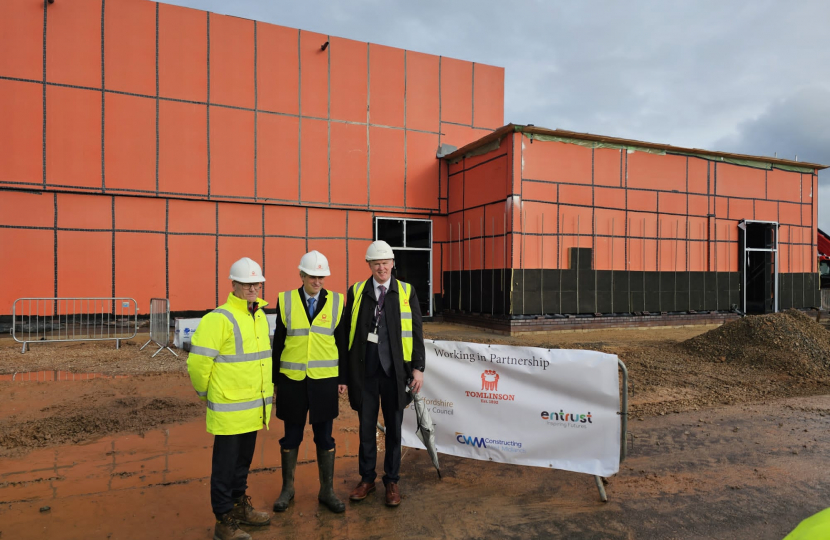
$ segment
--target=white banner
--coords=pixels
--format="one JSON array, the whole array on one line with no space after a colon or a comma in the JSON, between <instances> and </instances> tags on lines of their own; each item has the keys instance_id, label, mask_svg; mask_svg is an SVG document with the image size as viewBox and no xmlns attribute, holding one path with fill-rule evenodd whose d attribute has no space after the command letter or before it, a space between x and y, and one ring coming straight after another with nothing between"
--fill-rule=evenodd
<instances>
[{"instance_id":1,"label":"white banner","mask_svg":"<svg viewBox=\"0 0 830 540\"><path fill-rule=\"evenodd\" d=\"M189 350L191 338L202 318L194 318L190 319L180 318L176 318L174 322L174 346L180 349ZM269 324L269 333L273 347L273 338L276 326L276 314L265 314Z\"/></svg>"},{"instance_id":2,"label":"white banner","mask_svg":"<svg viewBox=\"0 0 830 540\"><path fill-rule=\"evenodd\" d=\"M422 392L435 425L437 452L468 458L566 470L607 477L619 471L621 425L617 356L594 351L549 349L428 340L426 344L426 363L425 382ZM425 448L415 434L416 416L411 404L404 413L402 444L410 447Z\"/></svg>"}]
</instances>

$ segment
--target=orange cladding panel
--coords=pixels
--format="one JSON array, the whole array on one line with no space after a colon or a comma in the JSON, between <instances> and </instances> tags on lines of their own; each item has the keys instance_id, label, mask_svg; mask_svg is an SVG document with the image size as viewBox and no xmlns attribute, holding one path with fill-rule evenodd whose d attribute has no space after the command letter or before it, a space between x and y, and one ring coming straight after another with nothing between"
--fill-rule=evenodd
<instances>
[{"instance_id":1,"label":"orange cladding panel","mask_svg":"<svg viewBox=\"0 0 830 540\"><path fill-rule=\"evenodd\" d=\"M38 227L52 227L54 223L54 196L50 194L10 191L0 196L0 225L11 226Z\"/></svg>"},{"instance_id":2,"label":"orange cladding panel","mask_svg":"<svg viewBox=\"0 0 830 540\"><path fill-rule=\"evenodd\" d=\"M619 188L606 188L596 187L594 190L594 205L598 208L606 208L625 209L626 205L626 190ZM526 189L527 184L525 184Z\"/></svg>"},{"instance_id":3,"label":"orange cladding panel","mask_svg":"<svg viewBox=\"0 0 830 540\"><path fill-rule=\"evenodd\" d=\"M686 194L682 193L658 192L658 208L660 213L679 214L685 215L687 212L687 198Z\"/></svg>"},{"instance_id":4,"label":"orange cladding panel","mask_svg":"<svg viewBox=\"0 0 830 540\"><path fill-rule=\"evenodd\" d=\"M367 154L367 130L365 126L360 125L337 123L332 122L331 127L330 155L331 179L331 202L335 204L366 205L369 197L368 187Z\"/></svg>"},{"instance_id":5,"label":"orange cladding panel","mask_svg":"<svg viewBox=\"0 0 830 540\"><path fill-rule=\"evenodd\" d=\"M258 114L257 120L257 195L259 199L297 200L299 188L299 118L267 114Z\"/></svg>"},{"instance_id":6,"label":"orange cladding panel","mask_svg":"<svg viewBox=\"0 0 830 540\"><path fill-rule=\"evenodd\" d=\"M405 80L404 61L405 51L398 49L370 43L369 48L370 86L371 98L369 106L370 116L370 122L375 125L382 125L398 127L403 127L405 103Z\"/></svg>"},{"instance_id":7,"label":"orange cladding panel","mask_svg":"<svg viewBox=\"0 0 830 540\"><path fill-rule=\"evenodd\" d=\"M540 182L524 181L522 185L523 199L526 201L534 200L550 202L557 202L557 184ZM597 205L602 206L599 199L599 190L597 190Z\"/></svg>"},{"instance_id":8,"label":"orange cladding panel","mask_svg":"<svg viewBox=\"0 0 830 540\"><path fill-rule=\"evenodd\" d=\"M348 286L346 282L346 240L316 239L309 239L308 250L316 250L321 252L327 257L332 275L326 277L325 284L325 289L345 294ZM297 279L299 282L299 275Z\"/></svg>"},{"instance_id":9,"label":"orange cladding panel","mask_svg":"<svg viewBox=\"0 0 830 540\"><path fill-rule=\"evenodd\" d=\"M254 90L254 21L221 15L210 14L210 102L248 108L253 108L255 103Z\"/></svg>"},{"instance_id":10,"label":"orange cladding panel","mask_svg":"<svg viewBox=\"0 0 830 540\"><path fill-rule=\"evenodd\" d=\"M115 227L121 230L152 231L164 232L165 228L165 200L157 198L129 197L115 197Z\"/></svg>"},{"instance_id":11,"label":"orange cladding panel","mask_svg":"<svg viewBox=\"0 0 830 540\"><path fill-rule=\"evenodd\" d=\"M123 189L155 192L156 188L156 124L155 120L156 106L155 100L118 94L108 93L106 97L105 128L105 182L108 189Z\"/></svg>"},{"instance_id":12,"label":"orange cladding panel","mask_svg":"<svg viewBox=\"0 0 830 540\"><path fill-rule=\"evenodd\" d=\"M0 289L0 314L10 314L14 299L25 297L54 297L54 232L50 230L7 229L3 231L3 240L0 244L0 259L3 263L0 273L0 278L4 285ZM37 260L37 265L31 262Z\"/></svg>"},{"instance_id":13,"label":"orange cladding panel","mask_svg":"<svg viewBox=\"0 0 830 540\"><path fill-rule=\"evenodd\" d=\"M691 193L695 193L704 194L708 193L708 166L709 162L701 158L696 158L688 157L688 191Z\"/></svg>"},{"instance_id":14,"label":"orange cladding panel","mask_svg":"<svg viewBox=\"0 0 830 540\"><path fill-rule=\"evenodd\" d=\"M784 171L777 169L773 169L767 172L767 198L770 200L777 200L795 202L800 201L801 192L800 191L800 173Z\"/></svg>"},{"instance_id":15,"label":"orange cladding panel","mask_svg":"<svg viewBox=\"0 0 830 540\"><path fill-rule=\"evenodd\" d=\"M165 238L163 234L121 233L116 233L115 243L116 296L133 298L137 301L140 313L149 313L150 303L151 298L166 298Z\"/></svg>"},{"instance_id":16,"label":"orange cladding panel","mask_svg":"<svg viewBox=\"0 0 830 540\"><path fill-rule=\"evenodd\" d=\"M473 125L477 127L483 127L495 130L504 124L504 68L491 66L483 64L474 64L473 85Z\"/></svg>"},{"instance_id":17,"label":"orange cladding panel","mask_svg":"<svg viewBox=\"0 0 830 540\"><path fill-rule=\"evenodd\" d=\"M804 225L813 226L812 213L812 206L805 204L801 205L802 218L801 223Z\"/></svg>"},{"instance_id":18,"label":"orange cladding panel","mask_svg":"<svg viewBox=\"0 0 830 540\"><path fill-rule=\"evenodd\" d=\"M440 65L441 97L441 120L461 124L472 125L472 79L473 67L472 63L445 57L441 57L439 61Z\"/></svg>"},{"instance_id":19,"label":"orange cladding panel","mask_svg":"<svg viewBox=\"0 0 830 540\"><path fill-rule=\"evenodd\" d=\"M309 239L316 238L345 238L346 234L346 217L347 211L342 210L328 209L308 208L308 233ZM309 249L314 249L311 245Z\"/></svg>"},{"instance_id":20,"label":"orange cladding panel","mask_svg":"<svg viewBox=\"0 0 830 540\"><path fill-rule=\"evenodd\" d=\"M716 194L729 196L761 199L765 198L766 171L759 169L725 163L716 163Z\"/></svg>"},{"instance_id":21,"label":"orange cladding panel","mask_svg":"<svg viewBox=\"0 0 830 540\"><path fill-rule=\"evenodd\" d=\"M156 91L156 27L156 12L158 4L141 0L121 0L105 4L105 40L104 45L105 77L107 89L123 91L147 95L155 95Z\"/></svg>"},{"instance_id":22,"label":"orange cladding panel","mask_svg":"<svg viewBox=\"0 0 830 540\"><path fill-rule=\"evenodd\" d=\"M568 204L582 206L593 206L593 201L592 188L589 186L561 185L559 193L559 202L563 204Z\"/></svg>"},{"instance_id":23,"label":"orange cladding panel","mask_svg":"<svg viewBox=\"0 0 830 540\"><path fill-rule=\"evenodd\" d=\"M813 196L812 181L812 175L801 174L801 202L806 204L812 203Z\"/></svg>"},{"instance_id":24,"label":"orange cladding panel","mask_svg":"<svg viewBox=\"0 0 830 540\"><path fill-rule=\"evenodd\" d=\"M624 237L626 213L622 210L596 209L595 213L596 235L610 235Z\"/></svg>"},{"instance_id":25,"label":"orange cladding panel","mask_svg":"<svg viewBox=\"0 0 830 540\"><path fill-rule=\"evenodd\" d=\"M299 100L299 63L298 50L299 30L269 24L257 23L257 61L258 109L293 114L298 114Z\"/></svg>"},{"instance_id":26,"label":"orange cladding panel","mask_svg":"<svg viewBox=\"0 0 830 540\"><path fill-rule=\"evenodd\" d=\"M203 102L207 100L207 43L208 15L203 12L162 3L159 3L158 39L158 61L159 91L161 96Z\"/></svg>"},{"instance_id":27,"label":"orange cladding panel","mask_svg":"<svg viewBox=\"0 0 830 540\"><path fill-rule=\"evenodd\" d=\"M211 236L177 236L171 235L168 240L169 266L169 296L172 310L205 310L212 309L217 306L216 299L216 257L215 238ZM221 278L227 277L228 267L222 271ZM226 296L220 298L220 304L224 303ZM229 281L222 278L222 282L229 285Z\"/></svg>"},{"instance_id":28,"label":"orange cladding panel","mask_svg":"<svg viewBox=\"0 0 830 540\"><path fill-rule=\"evenodd\" d=\"M92 232L58 231L58 268L58 297L110 297L112 293L112 232Z\"/></svg>"},{"instance_id":29,"label":"orange cladding panel","mask_svg":"<svg viewBox=\"0 0 830 540\"><path fill-rule=\"evenodd\" d=\"M46 94L47 118L46 151L47 183L64 186L100 188L102 184L101 173L101 93L72 88L49 86Z\"/></svg>"},{"instance_id":30,"label":"orange cladding panel","mask_svg":"<svg viewBox=\"0 0 830 540\"><path fill-rule=\"evenodd\" d=\"M219 233L225 235L260 235L262 232L262 207L257 205L223 202L218 204L219 212Z\"/></svg>"},{"instance_id":31,"label":"orange cladding panel","mask_svg":"<svg viewBox=\"0 0 830 540\"><path fill-rule=\"evenodd\" d=\"M778 221L778 202L772 201L755 200L754 203L754 219L761 221Z\"/></svg>"},{"instance_id":32,"label":"orange cladding panel","mask_svg":"<svg viewBox=\"0 0 830 540\"><path fill-rule=\"evenodd\" d=\"M445 123L441 123L441 143L451 145L460 148L481 138L489 133L489 131L478 129L473 129L465 126L461 126Z\"/></svg>"},{"instance_id":33,"label":"orange cladding panel","mask_svg":"<svg viewBox=\"0 0 830 540\"><path fill-rule=\"evenodd\" d=\"M328 118L329 90L329 59L330 49L321 50L321 46L329 40L328 36L300 30L300 35L301 115L319 118Z\"/></svg>"},{"instance_id":34,"label":"orange cladding panel","mask_svg":"<svg viewBox=\"0 0 830 540\"><path fill-rule=\"evenodd\" d=\"M438 57L406 50L405 54L406 72L406 128L435 132L439 131L439 61Z\"/></svg>"},{"instance_id":35,"label":"orange cladding panel","mask_svg":"<svg viewBox=\"0 0 830 540\"><path fill-rule=\"evenodd\" d=\"M522 142L522 151L523 163L522 178L569 183L586 184L592 184L592 150L578 145L557 142L531 141L525 137L516 138L516 143Z\"/></svg>"},{"instance_id":36,"label":"orange cladding panel","mask_svg":"<svg viewBox=\"0 0 830 540\"><path fill-rule=\"evenodd\" d=\"M438 209L438 167L439 163L434 154L438 145L438 135L409 131L407 135L406 146L406 206L410 208Z\"/></svg>"},{"instance_id":37,"label":"orange cladding panel","mask_svg":"<svg viewBox=\"0 0 830 540\"><path fill-rule=\"evenodd\" d=\"M275 310L279 292L299 288L302 284L298 268L301 258L306 252L306 242L304 238L299 239L291 238L265 238L265 265L262 270L267 281L265 285L267 292L265 299L272 304L268 307ZM310 245L308 250L313 249Z\"/></svg>"},{"instance_id":38,"label":"orange cladding panel","mask_svg":"<svg viewBox=\"0 0 830 540\"><path fill-rule=\"evenodd\" d=\"M700 216L705 216L709 213L708 210L708 197L700 195L688 195L688 201L689 215Z\"/></svg>"},{"instance_id":39,"label":"orange cladding panel","mask_svg":"<svg viewBox=\"0 0 830 540\"><path fill-rule=\"evenodd\" d=\"M0 116L3 120L4 127L0 132L0 182L42 183L42 132L43 102L42 85L14 81L0 80ZM0 55L1 58L15 55Z\"/></svg>"},{"instance_id":40,"label":"orange cladding panel","mask_svg":"<svg viewBox=\"0 0 830 540\"><path fill-rule=\"evenodd\" d=\"M335 119L366 123L368 100L367 43L340 38L332 37L330 46L331 50L331 117Z\"/></svg>"},{"instance_id":41,"label":"orange cladding panel","mask_svg":"<svg viewBox=\"0 0 830 540\"><path fill-rule=\"evenodd\" d=\"M348 240L348 287L359 281L363 281L371 277L371 272L365 260L365 254L370 242L363 240ZM342 292L345 294L347 293L344 289Z\"/></svg>"},{"instance_id":42,"label":"orange cladding panel","mask_svg":"<svg viewBox=\"0 0 830 540\"><path fill-rule=\"evenodd\" d=\"M242 257L249 257L261 265L262 261L263 245L263 239L260 237L255 238L233 237L219 237L218 289L220 301L223 301L232 288L229 278L228 278L231 265Z\"/></svg>"},{"instance_id":43,"label":"orange cladding panel","mask_svg":"<svg viewBox=\"0 0 830 540\"><path fill-rule=\"evenodd\" d=\"M465 208L475 207L484 204L505 200L507 195L506 186L506 179L508 168L507 156L501 156L481 165L468 169L464 174L464 189L463 202Z\"/></svg>"},{"instance_id":44,"label":"orange cladding panel","mask_svg":"<svg viewBox=\"0 0 830 540\"><path fill-rule=\"evenodd\" d=\"M14 50L14 54L0 54L0 76L38 80L42 80L43 74L43 31L45 2L36 2L7 1L0 3L0 50L7 51Z\"/></svg>"},{"instance_id":45,"label":"orange cladding panel","mask_svg":"<svg viewBox=\"0 0 830 540\"><path fill-rule=\"evenodd\" d=\"M628 208L631 210L636 210L650 212L657 212L657 192L652 191L628 190Z\"/></svg>"},{"instance_id":46,"label":"orange cladding panel","mask_svg":"<svg viewBox=\"0 0 830 540\"><path fill-rule=\"evenodd\" d=\"M720 218L728 218L728 198L724 197L713 197L714 203L714 208L716 216Z\"/></svg>"},{"instance_id":47,"label":"orange cladding panel","mask_svg":"<svg viewBox=\"0 0 830 540\"><path fill-rule=\"evenodd\" d=\"M328 122L316 120L301 119L301 197L301 201L325 203L329 202L329 166L328 143Z\"/></svg>"},{"instance_id":48,"label":"orange cladding panel","mask_svg":"<svg viewBox=\"0 0 830 540\"><path fill-rule=\"evenodd\" d=\"M216 230L217 203L204 201L190 201L171 199L169 201L169 221L168 230L172 233L204 233L215 234Z\"/></svg>"},{"instance_id":49,"label":"orange cladding panel","mask_svg":"<svg viewBox=\"0 0 830 540\"><path fill-rule=\"evenodd\" d=\"M207 195L207 117L206 106L193 104L168 101L160 101L159 109L159 191L163 193L173 193Z\"/></svg>"},{"instance_id":50,"label":"orange cladding panel","mask_svg":"<svg viewBox=\"0 0 830 540\"><path fill-rule=\"evenodd\" d=\"M685 156L659 155L639 151L628 154L628 187L669 191L674 190L686 192L686 160Z\"/></svg>"},{"instance_id":51,"label":"orange cladding panel","mask_svg":"<svg viewBox=\"0 0 830 540\"><path fill-rule=\"evenodd\" d=\"M370 201L372 206L384 207L404 207L405 146L403 130L371 127L369 131L370 141L370 186L371 190Z\"/></svg>"},{"instance_id":52,"label":"orange cladding panel","mask_svg":"<svg viewBox=\"0 0 830 540\"><path fill-rule=\"evenodd\" d=\"M624 163L623 162L624 156L622 150L616 149L594 149L594 185L612 186L616 187L623 186Z\"/></svg>"},{"instance_id":53,"label":"orange cladding panel","mask_svg":"<svg viewBox=\"0 0 830 540\"><path fill-rule=\"evenodd\" d=\"M754 203L755 201L747 199L737 199L733 198L729 200L729 205L728 218L738 220L745 219L755 219L754 212Z\"/></svg>"},{"instance_id":54,"label":"orange cladding panel","mask_svg":"<svg viewBox=\"0 0 830 540\"><path fill-rule=\"evenodd\" d=\"M101 36L102 28L102 4L100 0L78 0L48 9L46 29L46 80L52 82L101 89L102 61Z\"/></svg>"},{"instance_id":55,"label":"orange cladding panel","mask_svg":"<svg viewBox=\"0 0 830 540\"><path fill-rule=\"evenodd\" d=\"M265 205L265 217L266 235L274 235L300 238L305 239L306 235L307 217L308 208L283 206L279 206Z\"/></svg>"},{"instance_id":56,"label":"orange cladding panel","mask_svg":"<svg viewBox=\"0 0 830 540\"><path fill-rule=\"evenodd\" d=\"M374 237L374 232L372 214L368 212L350 211L348 214L348 236L352 239L362 239L371 242ZM361 258L365 253L365 248L368 248L368 242L364 249L364 253L361 253Z\"/></svg>"},{"instance_id":57,"label":"orange cladding panel","mask_svg":"<svg viewBox=\"0 0 830 540\"><path fill-rule=\"evenodd\" d=\"M783 224L796 225L800 225L802 216L801 213L800 205L795 203L779 203L779 222Z\"/></svg>"},{"instance_id":58,"label":"orange cladding panel","mask_svg":"<svg viewBox=\"0 0 830 540\"><path fill-rule=\"evenodd\" d=\"M59 193L57 197L58 220L57 226L61 228L80 229L99 229L112 230L112 210L113 198L108 196Z\"/></svg>"},{"instance_id":59,"label":"orange cladding panel","mask_svg":"<svg viewBox=\"0 0 830 540\"><path fill-rule=\"evenodd\" d=\"M210 112L210 195L254 198L254 112L218 107L211 107Z\"/></svg>"}]
</instances>

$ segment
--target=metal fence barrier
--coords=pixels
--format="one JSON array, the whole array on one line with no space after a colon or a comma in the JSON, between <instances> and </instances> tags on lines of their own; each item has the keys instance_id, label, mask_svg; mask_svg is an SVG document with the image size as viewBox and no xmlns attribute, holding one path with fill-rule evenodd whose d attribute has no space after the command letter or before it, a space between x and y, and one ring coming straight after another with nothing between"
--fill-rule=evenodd
<instances>
[{"instance_id":1,"label":"metal fence barrier","mask_svg":"<svg viewBox=\"0 0 830 540\"><path fill-rule=\"evenodd\" d=\"M142 350L151 343L155 343L160 348L150 357L154 357L165 348L177 357L179 356L169 347L170 339L170 309L169 300L165 298L152 298L150 302L150 339L139 349Z\"/></svg>"},{"instance_id":2,"label":"metal fence barrier","mask_svg":"<svg viewBox=\"0 0 830 540\"><path fill-rule=\"evenodd\" d=\"M830 289L821 289L820 291L821 309L826 311L830 309Z\"/></svg>"},{"instance_id":3,"label":"metal fence barrier","mask_svg":"<svg viewBox=\"0 0 830 540\"><path fill-rule=\"evenodd\" d=\"M22 353L26 352L30 343L47 342L98 341L112 340L116 341L116 348L120 349L121 341L134 338L137 332L137 317L138 309L136 301L131 298L59 298L19 298L13 302L11 335L15 341L23 344Z\"/></svg>"}]
</instances>

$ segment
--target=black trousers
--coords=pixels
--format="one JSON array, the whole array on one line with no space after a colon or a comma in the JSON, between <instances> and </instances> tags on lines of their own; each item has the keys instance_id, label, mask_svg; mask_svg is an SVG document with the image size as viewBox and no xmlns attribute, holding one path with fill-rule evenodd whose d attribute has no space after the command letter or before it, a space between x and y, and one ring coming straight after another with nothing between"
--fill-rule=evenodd
<instances>
[{"instance_id":1,"label":"black trousers","mask_svg":"<svg viewBox=\"0 0 830 540\"><path fill-rule=\"evenodd\" d=\"M257 431L233 435L215 435L212 459L212 471L210 483L211 489L211 503L214 514L218 517L230 511L233 507L233 500L245 494L247 487L247 478L254 453L257 435Z\"/></svg>"},{"instance_id":2,"label":"black trousers","mask_svg":"<svg viewBox=\"0 0 830 540\"><path fill-rule=\"evenodd\" d=\"M317 448L321 450L330 450L335 448L335 442L332 436L333 420L311 424L314 436L314 441ZM284 437L279 440L280 447L284 450L297 449L303 440L305 423L300 424L284 421Z\"/></svg>"},{"instance_id":3,"label":"black trousers","mask_svg":"<svg viewBox=\"0 0 830 540\"><path fill-rule=\"evenodd\" d=\"M359 449L359 472L363 482L373 483L377 476L375 471L377 456L376 429L379 407L382 411L386 431L383 484L398 483L399 479L401 455L401 425L404 411L398 409L397 385L395 379L386 375L381 369L373 375L365 379L362 394L362 406L359 417L360 444Z\"/></svg>"}]
</instances>

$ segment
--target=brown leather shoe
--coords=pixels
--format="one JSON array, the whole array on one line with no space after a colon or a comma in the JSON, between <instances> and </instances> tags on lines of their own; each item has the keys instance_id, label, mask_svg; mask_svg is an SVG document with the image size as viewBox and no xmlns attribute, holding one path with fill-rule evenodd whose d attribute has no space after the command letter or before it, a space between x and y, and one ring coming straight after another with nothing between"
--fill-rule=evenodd
<instances>
[{"instance_id":1,"label":"brown leather shoe","mask_svg":"<svg viewBox=\"0 0 830 540\"><path fill-rule=\"evenodd\" d=\"M392 507L397 507L401 502L401 498L398 486L396 483L390 483L386 485L386 505Z\"/></svg>"},{"instance_id":2,"label":"brown leather shoe","mask_svg":"<svg viewBox=\"0 0 830 540\"><path fill-rule=\"evenodd\" d=\"M368 495L376 490L375 482L369 483L361 481L353 490L349 496L350 500L355 501L360 501L366 498Z\"/></svg>"}]
</instances>

